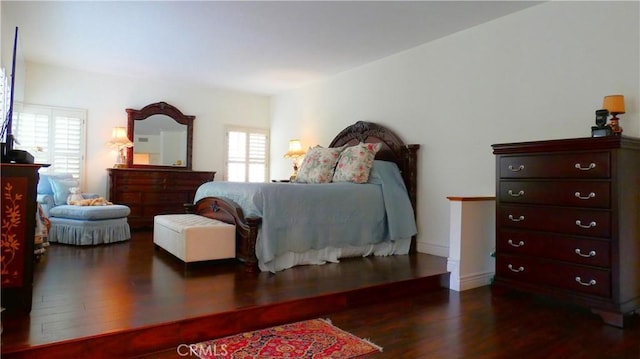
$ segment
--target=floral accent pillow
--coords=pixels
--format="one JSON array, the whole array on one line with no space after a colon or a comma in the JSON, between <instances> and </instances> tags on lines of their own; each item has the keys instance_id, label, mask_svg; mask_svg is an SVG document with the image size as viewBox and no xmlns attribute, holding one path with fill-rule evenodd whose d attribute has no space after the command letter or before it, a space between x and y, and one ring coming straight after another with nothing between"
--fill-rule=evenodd
<instances>
[{"instance_id":1,"label":"floral accent pillow","mask_svg":"<svg viewBox=\"0 0 640 359\"><path fill-rule=\"evenodd\" d=\"M348 147L342 151L334 173L332 181L335 182L343 182L366 183L368 180L372 165L376 154L380 149L382 145L381 143L361 143L355 146Z\"/></svg>"},{"instance_id":2,"label":"floral accent pillow","mask_svg":"<svg viewBox=\"0 0 640 359\"><path fill-rule=\"evenodd\" d=\"M345 146L333 148L324 148L319 145L308 150L298 172L295 182L302 183L326 183L331 182L336 164L342 151Z\"/></svg>"}]
</instances>

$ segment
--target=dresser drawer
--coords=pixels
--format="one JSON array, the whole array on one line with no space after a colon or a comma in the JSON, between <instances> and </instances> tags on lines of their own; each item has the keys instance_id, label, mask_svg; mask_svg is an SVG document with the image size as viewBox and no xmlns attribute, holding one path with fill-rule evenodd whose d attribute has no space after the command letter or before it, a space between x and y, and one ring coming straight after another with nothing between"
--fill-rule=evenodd
<instances>
[{"instance_id":1,"label":"dresser drawer","mask_svg":"<svg viewBox=\"0 0 640 359\"><path fill-rule=\"evenodd\" d=\"M587 236L609 238L611 234L610 212L605 210L597 210L566 208L562 208L527 206L505 205L499 207L497 211L497 223L501 229L508 228L533 230Z\"/></svg>"},{"instance_id":2,"label":"dresser drawer","mask_svg":"<svg viewBox=\"0 0 640 359\"><path fill-rule=\"evenodd\" d=\"M195 182L193 183L178 183L170 185L167 186L168 189L176 191L192 192L194 193L203 182Z\"/></svg>"},{"instance_id":3,"label":"dresser drawer","mask_svg":"<svg viewBox=\"0 0 640 359\"><path fill-rule=\"evenodd\" d=\"M156 183L163 184L166 179L161 177L143 176L120 176L116 178L118 186L127 185L142 185Z\"/></svg>"},{"instance_id":4,"label":"dresser drawer","mask_svg":"<svg viewBox=\"0 0 640 359\"><path fill-rule=\"evenodd\" d=\"M114 201L118 202L122 204L137 203L141 203L143 197L143 193L138 191L134 192L119 192L114 195L116 195L116 199L112 199L112 201Z\"/></svg>"},{"instance_id":5,"label":"dresser drawer","mask_svg":"<svg viewBox=\"0 0 640 359\"><path fill-rule=\"evenodd\" d=\"M171 179L177 182L187 182L185 181L193 182L202 183L214 180L214 173L192 173L186 172L184 173L177 173L171 176Z\"/></svg>"},{"instance_id":6,"label":"dresser drawer","mask_svg":"<svg viewBox=\"0 0 640 359\"><path fill-rule=\"evenodd\" d=\"M585 239L559 235L534 232L499 230L496 241L496 248L498 253L515 254L536 257L542 257L580 264L609 268L611 264L610 259L610 242L606 240Z\"/></svg>"},{"instance_id":7,"label":"dresser drawer","mask_svg":"<svg viewBox=\"0 0 640 359\"><path fill-rule=\"evenodd\" d=\"M164 191L167 187L166 185L157 183L152 183L146 184L140 183L138 184L134 184L122 185L117 188L119 192L131 193L155 191Z\"/></svg>"},{"instance_id":8,"label":"dresser drawer","mask_svg":"<svg viewBox=\"0 0 640 359\"><path fill-rule=\"evenodd\" d=\"M498 254L496 261L496 275L499 277L508 278L514 280L565 289L572 291L605 297L611 297L611 274L609 270L581 266L535 258L505 255Z\"/></svg>"},{"instance_id":9,"label":"dresser drawer","mask_svg":"<svg viewBox=\"0 0 640 359\"><path fill-rule=\"evenodd\" d=\"M181 205L184 203L190 202L193 198L189 198L189 193L182 191L183 192L175 191L166 191L162 192L153 192L143 193L143 196L145 204L168 203L177 203Z\"/></svg>"},{"instance_id":10,"label":"dresser drawer","mask_svg":"<svg viewBox=\"0 0 640 359\"><path fill-rule=\"evenodd\" d=\"M130 213L128 217L130 218L141 217L143 214L143 207L140 205L133 203L126 203L126 204L130 209L131 212Z\"/></svg>"},{"instance_id":11,"label":"dresser drawer","mask_svg":"<svg viewBox=\"0 0 640 359\"><path fill-rule=\"evenodd\" d=\"M610 161L610 156L609 152L594 152L592 153L556 154L538 155L512 156L501 156L499 160L499 174L501 178L609 178L611 174Z\"/></svg>"},{"instance_id":12,"label":"dresser drawer","mask_svg":"<svg viewBox=\"0 0 640 359\"><path fill-rule=\"evenodd\" d=\"M499 182L499 198L500 202L516 203L539 204L556 205L578 207L605 208L610 208L610 182L606 181L530 181L504 180Z\"/></svg>"}]
</instances>

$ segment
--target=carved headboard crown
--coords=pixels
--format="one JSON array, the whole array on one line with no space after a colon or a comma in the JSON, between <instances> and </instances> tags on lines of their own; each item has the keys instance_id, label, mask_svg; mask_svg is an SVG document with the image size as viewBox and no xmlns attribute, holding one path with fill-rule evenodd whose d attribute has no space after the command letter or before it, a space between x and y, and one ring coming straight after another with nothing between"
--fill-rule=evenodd
<instances>
[{"instance_id":1,"label":"carved headboard crown","mask_svg":"<svg viewBox=\"0 0 640 359\"><path fill-rule=\"evenodd\" d=\"M391 130L381 125L375 123L363 121L359 121L354 124L345 128L334 138L328 147L339 147L345 145L355 145L361 142L370 143L382 143L383 145L376 155L376 160L381 160L395 162L400 170L412 203L414 210L416 209L417 191L417 151L420 147L419 143L407 145Z\"/></svg>"}]
</instances>

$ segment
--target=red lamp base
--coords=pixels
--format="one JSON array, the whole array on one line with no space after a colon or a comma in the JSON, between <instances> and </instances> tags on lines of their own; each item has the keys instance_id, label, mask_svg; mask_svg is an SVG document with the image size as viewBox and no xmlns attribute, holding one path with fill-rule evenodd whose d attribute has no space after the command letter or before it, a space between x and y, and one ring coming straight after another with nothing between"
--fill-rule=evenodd
<instances>
[{"instance_id":1,"label":"red lamp base","mask_svg":"<svg viewBox=\"0 0 640 359\"><path fill-rule=\"evenodd\" d=\"M619 125L619 120L616 113L612 113L613 117L610 119L610 123L609 125L611 128L614 135L620 135L623 131L622 127L620 126Z\"/></svg>"}]
</instances>

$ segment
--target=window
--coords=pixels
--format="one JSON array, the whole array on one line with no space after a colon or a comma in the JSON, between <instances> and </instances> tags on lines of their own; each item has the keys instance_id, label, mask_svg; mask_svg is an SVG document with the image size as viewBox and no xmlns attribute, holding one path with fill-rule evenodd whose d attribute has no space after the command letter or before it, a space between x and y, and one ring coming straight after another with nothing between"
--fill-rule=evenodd
<instances>
[{"instance_id":1,"label":"window","mask_svg":"<svg viewBox=\"0 0 640 359\"><path fill-rule=\"evenodd\" d=\"M266 182L268 175L268 155L269 142L268 131L263 129L231 127L227 127L226 132L226 147L227 151L226 160L226 180L240 182Z\"/></svg>"},{"instance_id":2,"label":"window","mask_svg":"<svg viewBox=\"0 0 640 359\"><path fill-rule=\"evenodd\" d=\"M0 72L0 123L2 126L2 130L4 130L5 122L4 124L6 114L8 113L9 103L11 101L10 94L10 77L5 73L5 69L1 67Z\"/></svg>"},{"instance_id":3,"label":"window","mask_svg":"<svg viewBox=\"0 0 640 359\"><path fill-rule=\"evenodd\" d=\"M84 168L86 110L23 104L15 107L14 111L12 131L16 141L15 148L27 151L33 155L36 163L49 163L51 167L40 169L45 173L70 173L82 183Z\"/></svg>"}]
</instances>

